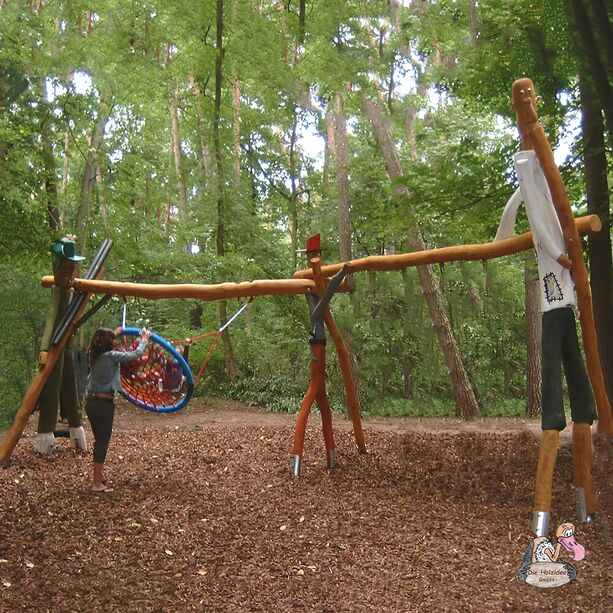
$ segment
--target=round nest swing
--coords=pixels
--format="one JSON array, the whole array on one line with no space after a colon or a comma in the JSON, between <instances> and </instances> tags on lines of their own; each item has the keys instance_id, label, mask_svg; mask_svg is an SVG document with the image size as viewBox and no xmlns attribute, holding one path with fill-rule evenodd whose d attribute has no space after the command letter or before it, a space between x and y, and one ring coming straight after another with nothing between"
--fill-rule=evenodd
<instances>
[{"instance_id":1,"label":"round nest swing","mask_svg":"<svg viewBox=\"0 0 613 613\"><path fill-rule=\"evenodd\" d=\"M153 412L168 413L179 410L187 404L193 392L194 381L190 368L181 354L169 343L158 335L152 333L144 354L136 360L121 363L120 369L121 393L124 398L139 407ZM126 351L133 351L139 346L141 329L128 327L116 339L117 348Z\"/></svg>"}]
</instances>

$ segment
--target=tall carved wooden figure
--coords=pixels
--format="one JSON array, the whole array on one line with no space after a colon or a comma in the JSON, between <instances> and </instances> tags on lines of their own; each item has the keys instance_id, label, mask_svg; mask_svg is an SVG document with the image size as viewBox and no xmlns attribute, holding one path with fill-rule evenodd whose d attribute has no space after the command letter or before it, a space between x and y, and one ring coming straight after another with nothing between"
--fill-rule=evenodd
<instances>
[{"instance_id":1,"label":"tall carved wooden figure","mask_svg":"<svg viewBox=\"0 0 613 613\"><path fill-rule=\"evenodd\" d=\"M332 414L326 390L325 379L325 347L326 343L325 328L325 311L335 292L344 278L348 273L348 267L344 266L331 280L321 298L312 294L307 294L310 318L310 337L309 341L311 348L310 371L310 380L308 389L302 402L297 419L293 446L291 467L293 476L300 476L302 468L302 461L304 442L307 422L312 404L316 402L319 407L326 450L326 462L328 468L334 468L336 464L336 454L332 423ZM320 235L318 234L307 240L306 254L310 265L318 270L321 265L320 258Z\"/></svg>"},{"instance_id":2,"label":"tall carved wooden figure","mask_svg":"<svg viewBox=\"0 0 613 613\"><path fill-rule=\"evenodd\" d=\"M564 368L568 387L573 425L573 451L574 479L577 497L577 513L579 521L591 521L595 518L596 502L591 479L591 425L597 416L590 381L598 383L598 370L592 360L585 329L593 330L593 320L590 329L591 301L581 248L569 203L549 144L538 120L534 87L530 79L520 79L513 84L513 101L524 150L515 156L515 165L520 186L507 205L496 238L507 238L512 231L518 206L523 200L534 241L538 264L542 318L542 435L537 468L532 525L535 536L546 536L551 508L551 498L554 469L559 445L559 432L566 427L562 390L562 364ZM582 330L590 374L589 379L581 354L575 321L578 301L581 310Z\"/></svg>"},{"instance_id":3,"label":"tall carved wooden figure","mask_svg":"<svg viewBox=\"0 0 613 613\"><path fill-rule=\"evenodd\" d=\"M54 434L60 405L68 420L71 444L75 448L87 451L87 445L82 420L82 411L76 387L71 341L69 341L62 355L55 365L39 397L39 419L34 447L37 452L44 455L51 455L54 448L55 438ZM73 291L71 284L76 272L77 264L85 258L76 254L75 241L68 237L64 237L52 246L54 279L55 286L51 289L52 297L41 344L39 359L40 368L45 364L55 330L71 302Z\"/></svg>"}]
</instances>

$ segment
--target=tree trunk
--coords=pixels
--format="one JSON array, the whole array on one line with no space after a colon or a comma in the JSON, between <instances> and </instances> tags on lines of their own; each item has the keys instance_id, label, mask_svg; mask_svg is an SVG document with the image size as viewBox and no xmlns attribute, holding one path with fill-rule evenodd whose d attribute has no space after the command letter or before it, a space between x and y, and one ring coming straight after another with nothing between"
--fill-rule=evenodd
<instances>
[{"instance_id":1,"label":"tree trunk","mask_svg":"<svg viewBox=\"0 0 613 613\"><path fill-rule=\"evenodd\" d=\"M199 150L199 159L202 171L204 186L208 185L214 176L213 164L210 149L204 136L205 120L201 103L201 92L196 82L195 78L192 73L190 76L190 83L195 102L195 107L197 126Z\"/></svg>"},{"instance_id":2,"label":"tree trunk","mask_svg":"<svg viewBox=\"0 0 613 613\"><path fill-rule=\"evenodd\" d=\"M334 122L333 113L328 109L326 113L324 121L325 125L325 130L320 130L324 139L324 158L322 174L322 199L326 199L329 193L330 167L334 143Z\"/></svg>"},{"instance_id":3,"label":"tree trunk","mask_svg":"<svg viewBox=\"0 0 613 613\"><path fill-rule=\"evenodd\" d=\"M110 114L110 107L102 102L98 112L98 116L89 141L89 146L83 176L79 204L76 215L75 230L77 238L82 250L85 251L87 242L87 228L90 216L93 190L95 185L97 173L97 161L98 153L103 142L104 130Z\"/></svg>"},{"instance_id":4,"label":"tree trunk","mask_svg":"<svg viewBox=\"0 0 613 613\"><path fill-rule=\"evenodd\" d=\"M234 113L233 118L233 151L234 155L233 160L233 180L235 189L240 189L240 104L240 94L239 83L236 71L236 66L233 69L233 109Z\"/></svg>"},{"instance_id":5,"label":"tree trunk","mask_svg":"<svg viewBox=\"0 0 613 613\"><path fill-rule=\"evenodd\" d=\"M524 258L525 317L526 335L526 399L525 414L529 417L535 417L541 413L541 322L540 299L540 281L533 251L526 251Z\"/></svg>"},{"instance_id":6,"label":"tree trunk","mask_svg":"<svg viewBox=\"0 0 613 613\"><path fill-rule=\"evenodd\" d=\"M588 250L590 266L590 283L592 294L592 302L600 356L606 389L609 400L613 405L613 267L610 229L611 223L607 173L607 162L604 144L604 127L600 109L591 93L587 79L581 73L579 81L582 115L582 131L584 147L584 170L587 198L588 212L599 216L604 228L599 232L588 237Z\"/></svg>"},{"instance_id":7,"label":"tree trunk","mask_svg":"<svg viewBox=\"0 0 613 613\"><path fill-rule=\"evenodd\" d=\"M344 262L352 259L349 192L346 119L344 115L342 95L338 94L335 97L335 114L334 121L335 137L336 169L338 192L339 238L340 260Z\"/></svg>"},{"instance_id":8,"label":"tree trunk","mask_svg":"<svg viewBox=\"0 0 613 613\"><path fill-rule=\"evenodd\" d=\"M480 415L479 407L456 343L445 309L443 300L431 266L418 266L418 274L422 292L428 305L430 317L438 338L452 381L457 408L465 419L470 419ZM375 136L381 150L389 176L392 181L399 179L402 175L402 170L394 147L386 120L381 113L376 102L364 99L363 110L371 122ZM423 238L416 223L414 229L408 233L409 243L412 251L420 251L425 249ZM394 192L408 201L410 195L406 187L394 184Z\"/></svg>"},{"instance_id":9,"label":"tree trunk","mask_svg":"<svg viewBox=\"0 0 613 613\"><path fill-rule=\"evenodd\" d=\"M609 137L609 147L613 142L613 90L610 79L610 73L607 69L610 65L609 56L613 53L608 50L611 42L610 22L607 17L601 24L602 15L607 13L600 0L591 0L588 4L583 0L571 0L573 21L573 26L579 35L589 74L593 80L595 93L598 97L600 104L605 116ZM604 35L603 45L608 51L605 55L601 54L595 31L601 32L599 38ZM590 14L589 7L593 5L596 9L596 18ZM593 23L599 24L594 27Z\"/></svg>"},{"instance_id":10,"label":"tree trunk","mask_svg":"<svg viewBox=\"0 0 613 613\"><path fill-rule=\"evenodd\" d=\"M478 28L477 9L476 0L468 0L468 7L469 23L471 39L472 43L476 46L478 41Z\"/></svg>"},{"instance_id":11,"label":"tree trunk","mask_svg":"<svg viewBox=\"0 0 613 613\"><path fill-rule=\"evenodd\" d=\"M62 226L59 209L55 159L53 151L53 137L51 127L51 108L48 104L48 96L46 79L42 79L42 95L44 108L48 108L50 112L46 115L41 127L42 145L42 155L44 167L43 182L43 188L45 195L47 214L49 227L52 234L56 233Z\"/></svg>"},{"instance_id":12,"label":"tree trunk","mask_svg":"<svg viewBox=\"0 0 613 613\"><path fill-rule=\"evenodd\" d=\"M295 157L297 134L297 126L298 118L296 110L294 108L293 121L289 152L289 167L291 191L290 198L290 209L289 213L290 223L290 245L292 261L292 270L297 270L297 253L298 215L298 193L296 169Z\"/></svg>"},{"instance_id":13,"label":"tree trunk","mask_svg":"<svg viewBox=\"0 0 613 613\"><path fill-rule=\"evenodd\" d=\"M178 93L176 89L171 86L169 95L171 118L171 145L174 162L174 168L176 177L177 193L179 200L179 221L182 228L188 221L188 204L187 191L183 168L180 135L180 129L178 113Z\"/></svg>"},{"instance_id":14,"label":"tree trunk","mask_svg":"<svg viewBox=\"0 0 613 613\"><path fill-rule=\"evenodd\" d=\"M223 0L217 0L216 9L216 45L215 80L214 121L214 136L216 167L217 206L216 251L217 256L222 258L225 254L224 235L224 185L223 156L220 129L221 114L222 72L222 64L224 55L223 36L224 21L223 16ZM226 360L227 373L230 380L236 380L237 371L229 332L227 328L221 334ZM227 322L226 300L220 300L219 307L220 328Z\"/></svg>"}]
</instances>

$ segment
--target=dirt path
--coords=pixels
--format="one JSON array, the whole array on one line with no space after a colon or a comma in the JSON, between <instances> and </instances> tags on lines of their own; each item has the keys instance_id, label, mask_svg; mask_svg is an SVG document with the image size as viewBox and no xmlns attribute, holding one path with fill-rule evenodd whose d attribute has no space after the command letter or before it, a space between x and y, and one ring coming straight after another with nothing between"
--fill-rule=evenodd
<instances>
[{"instance_id":1,"label":"dirt path","mask_svg":"<svg viewBox=\"0 0 613 613\"><path fill-rule=\"evenodd\" d=\"M142 428L190 428L198 426L251 426L255 427L278 426L294 426L296 419L296 414L273 413L257 407L252 407L236 401L214 399L205 403L198 400L192 401L186 409L175 413L160 414L139 410L124 401L119 401L115 427L122 430L132 430ZM363 417L363 426L365 431L405 431L457 433L466 432L485 432L494 433L529 432L538 436L540 432L540 423L538 419L494 418L485 418L467 422L457 418L368 417ZM352 429L351 421L339 415L334 415L334 428L343 431ZM320 423L318 413L313 413L309 419L309 424L317 427ZM565 431L562 438L567 438L570 433Z\"/></svg>"}]
</instances>

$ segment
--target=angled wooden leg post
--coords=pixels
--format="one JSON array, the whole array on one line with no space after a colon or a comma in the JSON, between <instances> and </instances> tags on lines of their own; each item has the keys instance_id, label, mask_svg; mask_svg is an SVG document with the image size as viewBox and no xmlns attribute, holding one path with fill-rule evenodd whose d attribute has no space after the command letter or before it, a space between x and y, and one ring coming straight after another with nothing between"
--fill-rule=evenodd
<instances>
[{"instance_id":1,"label":"angled wooden leg post","mask_svg":"<svg viewBox=\"0 0 613 613\"><path fill-rule=\"evenodd\" d=\"M553 473L557 456L559 444L559 432L556 430L543 430L541 439L537 469L533 511L533 518L532 529L535 536L546 536L551 508Z\"/></svg>"},{"instance_id":2,"label":"angled wooden leg post","mask_svg":"<svg viewBox=\"0 0 613 613\"><path fill-rule=\"evenodd\" d=\"M584 522L589 522L594 521L597 507L597 500L594 491L591 473L592 463L592 446L591 425L587 423L574 423L572 436L573 444L573 472L577 498L577 520Z\"/></svg>"},{"instance_id":3,"label":"angled wooden leg post","mask_svg":"<svg viewBox=\"0 0 613 613\"><path fill-rule=\"evenodd\" d=\"M332 423L332 416L325 386L325 344L321 342L316 342L311 344L312 352L310 364L310 383L300 408L296 424L292 454L292 475L297 477L301 474L304 443L307 422L313 402L317 402L322 418L322 423L326 452L327 468L334 468L336 464L336 454Z\"/></svg>"}]
</instances>

